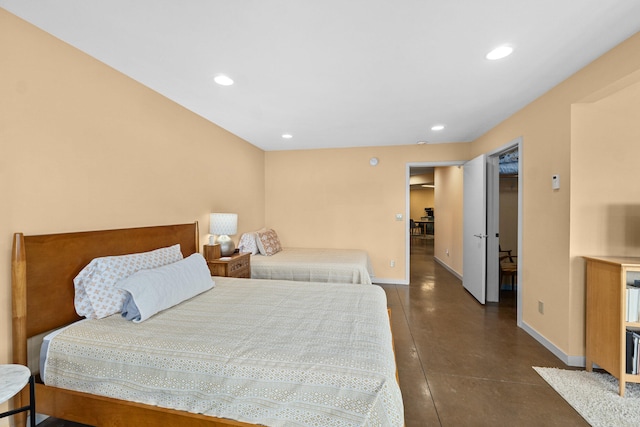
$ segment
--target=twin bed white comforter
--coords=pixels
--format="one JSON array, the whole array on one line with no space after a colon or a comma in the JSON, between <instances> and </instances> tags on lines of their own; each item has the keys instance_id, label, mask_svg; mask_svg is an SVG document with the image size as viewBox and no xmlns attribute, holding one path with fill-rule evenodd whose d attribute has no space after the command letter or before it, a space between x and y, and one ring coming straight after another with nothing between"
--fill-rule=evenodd
<instances>
[{"instance_id":1,"label":"twin bed white comforter","mask_svg":"<svg viewBox=\"0 0 640 427\"><path fill-rule=\"evenodd\" d=\"M368 253L362 250L344 249L285 248L271 256L259 255L251 256L251 277L257 279L291 280L295 281L362 284L372 284L373 269Z\"/></svg>"},{"instance_id":2,"label":"twin bed white comforter","mask_svg":"<svg viewBox=\"0 0 640 427\"><path fill-rule=\"evenodd\" d=\"M396 370L384 291L376 286L354 286L342 284L297 284L292 282L221 278L215 277L217 287L140 323L129 322L119 315L80 322L59 333L49 344L44 379L47 385L269 426L403 426L402 398L396 379Z\"/></svg>"}]
</instances>

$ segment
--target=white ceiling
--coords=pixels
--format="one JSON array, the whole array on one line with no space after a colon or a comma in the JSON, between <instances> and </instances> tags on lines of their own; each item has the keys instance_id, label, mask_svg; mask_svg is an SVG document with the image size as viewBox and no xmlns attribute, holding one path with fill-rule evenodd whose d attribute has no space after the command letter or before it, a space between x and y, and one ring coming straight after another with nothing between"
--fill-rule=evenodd
<instances>
[{"instance_id":1,"label":"white ceiling","mask_svg":"<svg viewBox=\"0 0 640 427\"><path fill-rule=\"evenodd\" d=\"M226 129L265 150L276 150L414 144L419 141L438 143L473 140L605 52L640 30L640 0L261 0L0 0L0 6ZM495 46L506 43L516 48L511 57L498 61L487 61L484 55ZM235 80L234 86L221 87L212 82L217 73L225 73ZM435 123L447 125L441 132L429 130ZM283 132L293 134L293 139L282 139Z\"/></svg>"}]
</instances>

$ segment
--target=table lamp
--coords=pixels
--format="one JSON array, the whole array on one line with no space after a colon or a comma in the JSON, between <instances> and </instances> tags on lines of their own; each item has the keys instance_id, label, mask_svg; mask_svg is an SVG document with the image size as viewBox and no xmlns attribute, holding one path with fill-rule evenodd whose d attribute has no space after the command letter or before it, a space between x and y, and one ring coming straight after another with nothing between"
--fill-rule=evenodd
<instances>
[{"instance_id":1,"label":"table lamp","mask_svg":"<svg viewBox=\"0 0 640 427\"><path fill-rule=\"evenodd\" d=\"M237 214L231 213L211 213L210 218L210 234L218 236L213 242L220 245L221 256L229 256L233 254L236 246L229 236L237 233Z\"/></svg>"}]
</instances>

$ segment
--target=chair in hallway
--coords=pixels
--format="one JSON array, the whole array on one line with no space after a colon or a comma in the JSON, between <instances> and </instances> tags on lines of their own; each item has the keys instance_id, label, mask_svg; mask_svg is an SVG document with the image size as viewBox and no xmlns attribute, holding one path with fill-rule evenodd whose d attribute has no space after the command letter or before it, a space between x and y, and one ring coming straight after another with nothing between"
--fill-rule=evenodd
<instances>
[{"instance_id":1,"label":"chair in hallway","mask_svg":"<svg viewBox=\"0 0 640 427\"><path fill-rule=\"evenodd\" d=\"M503 250L502 251L501 246L499 243L499 256L502 256L502 254L505 254L509 256L510 258L512 255L512 250L508 249L509 250Z\"/></svg>"},{"instance_id":2,"label":"chair in hallway","mask_svg":"<svg viewBox=\"0 0 640 427\"><path fill-rule=\"evenodd\" d=\"M420 225L415 223L416 222L412 219L410 219L410 234L412 235L420 235L422 234L422 230ZM417 234L416 233L417 230Z\"/></svg>"},{"instance_id":3,"label":"chair in hallway","mask_svg":"<svg viewBox=\"0 0 640 427\"><path fill-rule=\"evenodd\" d=\"M507 251L510 253L507 255L501 255L499 258L499 283L501 288L503 283L503 279L506 277L510 278L511 290L514 290L516 285L518 268L517 267L517 257L510 255L511 251ZM503 252L508 252L506 251L500 251Z\"/></svg>"}]
</instances>

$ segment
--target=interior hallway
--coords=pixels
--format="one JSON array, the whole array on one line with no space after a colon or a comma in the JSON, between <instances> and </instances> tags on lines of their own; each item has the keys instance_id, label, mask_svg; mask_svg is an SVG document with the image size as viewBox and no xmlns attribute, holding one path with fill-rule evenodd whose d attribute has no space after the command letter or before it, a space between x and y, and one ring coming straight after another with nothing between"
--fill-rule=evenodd
<instances>
[{"instance_id":1,"label":"interior hallway","mask_svg":"<svg viewBox=\"0 0 640 427\"><path fill-rule=\"evenodd\" d=\"M400 383L404 401L406 426L588 426L589 424L546 383L531 367L536 366L567 368L563 362L516 325L515 292L503 291L500 297L501 303L482 306L462 287L461 281L433 260L433 240L412 238L410 285L382 285L387 294L388 304L392 311L392 323Z\"/></svg>"}]
</instances>

